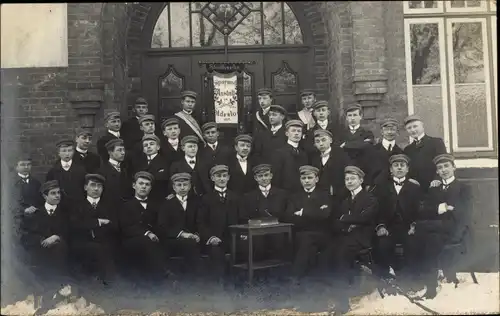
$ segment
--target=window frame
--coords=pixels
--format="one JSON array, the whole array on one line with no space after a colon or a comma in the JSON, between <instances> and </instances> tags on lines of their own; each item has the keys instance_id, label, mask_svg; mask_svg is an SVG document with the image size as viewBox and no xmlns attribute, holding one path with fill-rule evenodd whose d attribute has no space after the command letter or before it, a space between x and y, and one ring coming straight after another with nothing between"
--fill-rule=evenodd
<instances>
[{"instance_id":1,"label":"window frame","mask_svg":"<svg viewBox=\"0 0 500 316\"><path fill-rule=\"evenodd\" d=\"M412 24L438 24L438 38L440 47L439 51L441 88L442 108L443 118L443 140L448 152L450 149L450 138L448 104L449 105L447 88L448 84L447 76L446 75L448 66L447 63L445 49L443 49L446 45L444 20L441 18L429 18L425 19L419 18L406 18L404 22L405 50L405 54L407 93L408 115L414 114L415 112L413 92L412 71L410 28ZM433 84L426 84L417 86L438 86ZM411 141L411 137L409 137L409 141Z\"/></svg>"},{"instance_id":2,"label":"window frame","mask_svg":"<svg viewBox=\"0 0 500 316\"><path fill-rule=\"evenodd\" d=\"M444 12L443 1L437 1L437 7L435 8L410 8L409 6L409 2L411 1L405 0L407 1L403 1L403 13L406 14L415 14L436 13L440 13Z\"/></svg>"},{"instance_id":3,"label":"window frame","mask_svg":"<svg viewBox=\"0 0 500 316\"><path fill-rule=\"evenodd\" d=\"M487 0L480 0L480 4L482 4L478 7L467 7L467 0L463 0L465 1L465 7L463 8L455 8L451 7L451 0L446 0L448 1L444 1L446 5L445 6L445 11L451 13L461 13L480 12L484 12L488 11L488 7Z\"/></svg>"},{"instance_id":4,"label":"window frame","mask_svg":"<svg viewBox=\"0 0 500 316\"><path fill-rule=\"evenodd\" d=\"M484 73L485 79L485 91L487 124L488 146L484 147L459 147L458 140L458 124L455 79L454 66L453 62L450 63L449 80L450 107L452 128L452 145L453 151L458 153L463 152L490 151L494 151L493 136L492 105L491 100L492 96L489 81L491 77L490 70L490 65L488 49L488 40L487 19L486 17L478 18L449 18L446 20L447 36L447 48L452 47L453 43L452 24L455 23L473 23L480 22L482 26L483 52ZM454 53L451 49L447 49L447 59L453 61ZM481 83L469 83L472 85ZM466 86L470 84L462 84Z\"/></svg>"}]
</instances>

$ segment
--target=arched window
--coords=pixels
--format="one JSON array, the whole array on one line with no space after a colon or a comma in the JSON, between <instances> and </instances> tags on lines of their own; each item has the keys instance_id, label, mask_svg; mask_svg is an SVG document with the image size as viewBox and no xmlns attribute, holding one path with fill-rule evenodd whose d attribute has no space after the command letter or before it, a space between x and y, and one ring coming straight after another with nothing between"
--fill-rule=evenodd
<instances>
[{"instance_id":1,"label":"arched window","mask_svg":"<svg viewBox=\"0 0 500 316\"><path fill-rule=\"evenodd\" d=\"M272 45L303 44L303 35L295 15L288 5L283 2L181 2L172 2L164 8L157 21L154 29L151 44L151 48L188 47L205 47L224 46L224 32L228 33L228 45Z\"/></svg>"}]
</instances>

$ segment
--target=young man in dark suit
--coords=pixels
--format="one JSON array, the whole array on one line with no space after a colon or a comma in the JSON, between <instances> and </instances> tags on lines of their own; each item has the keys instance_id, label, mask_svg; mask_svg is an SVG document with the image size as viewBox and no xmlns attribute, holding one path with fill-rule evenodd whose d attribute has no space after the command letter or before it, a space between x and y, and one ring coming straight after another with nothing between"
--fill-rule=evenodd
<instances>
[{"instance_id":1,"label":"young man in dark suit","mask_svg":"<svg viewBox=\"0 0 500 316\"><path fill-rule=\"evenodd\" d=\"M330 238L328 233L331 229L329 219L332 208L331 201L328 191L323 191L317 187L319 170L315 167L306 165L300 167L300 181L302 186L302 190L290 194L287 215L289 222L294 223L295 237L295 254L292 269L294 277L302 277L306 272L310 262L317 252L326 248Z\"/></svg>"},{"instance_id":2,"label":"young man in dark suit","mask_svg":"<svg viewBox=\"0 0 500 316\"><path fill-rule=\"evenodd\" d=\"M254 178L258 184L258 188L245 194L242 198L240 217L240 222L246 222L250 219L271 218L275 218L282 222L286 217L286 213L288 202L288 195L285 190L272 186L272 166L268 164L259 164L253 168ZM278 257L282 258L283 254L283 240L280 234L275 236L266 236L262 238L255 238L255 252L257 257L267 258L274 257Z\"/></svg>"},{"instance_id":3,"label":"young man in dark suit","mask_svg":"<svg viewBox=\"0 0 500 316\"><path fill-rule=\"evenodd\" d=\"M379 202L380 210L378 216L376 230L376 249L375 253L380 271L383 276L388 276L391 266L394 270L396 266L395 248L396 244L402 244L405 255L405 259L409 265L413 264L415 260L415 242L412 240L413 236L412 232L419 215L419 208L423 198L422 191L419 184L414 180L407 177L410 165L410 160L405 154L396 154L389 157L390 175L385 178L385 182L380 181L377 185L375 192Z\"/></svg>"},{"instance_id":4,"label":"young man in dark suit","mask_svg":"<svg viewBox=\"0 0 500 316\"><path fill-rule=\"evenodd\" d=\"M120 117L120 113L116 111L108 112L104 117L104 125L106 129L106 133L97 141L97 151L103 163L107 162L109 158L107 149L106 148L106 143L111 140L120 138L121 121Z\"/></svg>"},{"instance_id":5,"label":"young man in dark suit","mask_svg":"<svg viewBox=\"0 0 500 316\"><path fill-rule=\"evenodd\" d=\"M404 148L404 153L410 158L412 165L409 172L409 176L419 182L423 191L427 192L433 180L437 180L436 171L436 166L432 161L438 155L446 153L446 148L442 139L436 137L432 137L425 134L424 124L418 115L409 115L404 121L405 126L408 133L412 139L412 142Z\"/></svg>"},{"instance_id":6,"label":"young man in dark suit","mask_svg":"<svg viewBox=\"0 0 500 316\"><path fill-rule=\"evenodd\" d=\"M115 272L114 257L118 240L118 222L116 214L116 206L101 199L105 181L104 176L97 174L86 174L84 190L86 191L86 199L81 201L70 210L70 252L83 263L88 267L92 267L97 271L99 279L105 284L113 280Z\"/></svg>"},{"instance_id":7,"label":"young man in dark suit","mask_svg":"<svg viewBox=\"0 0 500 316\"><path fill-rule=\"evenodd\" d=\"M119 224L121 231L121 240L122 250L129 256L131 260L138 261L143 265L147 266L147 271L151 273L153 277L165 277L169 274L165 266L165 259L157 236L154 232L157 225L158 205L148 199L154 180L153 176L149 172L141 171L134 174L134 181L132 185L135 193L134 197L130 200L124 203L118 215Z\"/></svg>"},{"instance_id":8,"label":"young man in dark suit","mask_svg":"<svg viewBox=\"0 0 500 316\"><path fill-rule=\"evenodd\" d=\"M148 113L148 102L142 97L138 97L135 102L133 109L135 116L130 118L122 124L120 131L121 138L124 140L126 151L132 150L135 144L140 141L144 133L141 131L140 127L139 118Z\"/></svg>"},{"instance_id":9,"label":"young man in dark suit","mask_svg":"<svg viewBox=\"0 0 500 316\"><path fill-rule=\"evenodd\" d=\"M193 135L188 135L181 139L181 148L184 153L184 158L171 164L170 175L178 173L189 173L191 176L191 192L200 197L206 192L211 191L209 181L208 171L206 175L202 172L204 171L197 156L198 150L198 138ZM168 192L173 192L170 188Z\"/></svg>"},{"instance_id":10,"label":"young man in dark suit","mask_svg":"<svg viewBox=\"0 0 500 316\"><path fill-rule=\"evenodd\" d=\"M257 185L251 169L255 166L254 159L251 158L252 138L250 135L241 134L235 137L235 145L234 147L236 154L231 155L228 159L228 164L230 175L230 177L228 185L229 189L240 195L242 195L255 189Z\"/></svg>"},{"instance_id":11,"label":"young man in dark suit","mask_svg":"<svg viewBox=\"0 0 500 316\"><path fill-rule=\"evenodd\" d=\"M239 216L238 209L240 201L240 196L229 189L227 185L230 178L229 167L225 165L216 165L210 169L211 180L214 184L214 190L203 196L198 216L197 216L201 242L208 250L212 265L212 270L217 277L222 277L224 273L225 263L225 254L230 252L230 235L229 226L239 224Z\"/></svg>"},{"instance_id":12,"label":"young man in dark suit","mask_svg":"<svg viewBox=\"0 0 500 316\"><path fill-rule=\"evenodd\" d=\"M167 192L169 184L169 173L167 160L159 154L160 150L160 141L158 137L154 135L146 135L142 137L143 152L140 156L139 154L134 161L134 165L133 170L146 171L153 175L154 179L153 187L149 195L150 200L160 203L164 200L167 195Z\"/></svg>"},{"instance_id":13,"label":"young man in dark suit","mask_svg":"<svg viewBox=\"0 0 500 316\"><path fill-rule=\"evenodd\" d=\"M206 122L202 127L203 136L206 143L206 146L200 149L198 155L204 165L206 170L208 171L216 164L227 164L228 159L232 152L230 148L225 145L218 142L219 134L216 122Z\"/></svg>"},{"instance_id":14,"label":"young man in dark suit","mask_svg":"<svg viewBox=\"0 0 500 316\"><path fill-rule=\"evenodd\" d=\"M130 150L127 151L126 162L127 165L133 174L141 170L137 169L138 165L137 161L141 160L141 156L143 156L143 150L144 150L142 141L142 137L147 136L151 136L155 135L155 117L150 114L145 114L139 118L139 122L140 130L144 133L137 141Z\"/></svg>"},{"instance_id":15,"label":"young man in dark suit","mask_svg":"<svg viewBox=\"0 0 500 316\"><path fill-rule=\"evenodd\" d=\"M181 139L188 135L197 136L198 140L205 144L199 120L193 116L197 98L197 93L193 91L187 90L182 92L181 93L181 102L182 110L176 113L175 112L175 117L179 119L180 128L181 132L180 137Z\"/></svg>"},{"instance_id":16,"label":"young man in dark suit","mask_svg":"<svg viewBox=\"0 0 500 316\"><path fill-rule=\"evenodd\" d=\"M14 184L15 204L13 208L15 212L14 216L16 224L16 228L18 228L23 214L31 214L35 212L38 206L42 204L43 198L40 192L41 183L31 175L32 159L27 155L22 155L17 160L15 169L17 173L12 176L12 183Z\"/></svg>"},{"instance_id":17,"label":"young man in dark suit","mask_svg":"<svg viewBox=\"0 0 500 316\"><path fill-rule=\"evenodd\" d=\"M57 180L62 191L64 199L79 200L84 197L83 184L84 186L86 171L84 167L78 163L74 163L73 157L74 155L74 143L70 140L62 140L55 145L58 149L58 155L60 159L55 164L48 172L46 176L46 181L53 180Z\"/></svg>"},{"instance_id":18,"label":"young man in dark suit","mask_svg":"<svg viewBox=\"0 0 500 316\"><path fill-rule=\"evenodd\" d=\"M313 128L316 124L313 114L314 107L313 106L316 101L316 93L311 89L303 89L300 94L301 98L301 102L303 107L304 108L297 113L299 119L303 122L305 131L304 132L304 136L306 136L307 132Z\"/></svg>"},{"instance_id":19,"label":"young man in dark suit","mask_svg":"<svg viewBox=\"0 0 500 316\"><path fill-rule=\"evenodd\" d=\"M349 157L343 150L337 147L332 147L333 137L329 130L317 129L314 133L314 144L317 149L311 156L311 162L314 167L318 168L319 172L319 181L317 185L319 189L327 191L337 202L341 201L345 192L344 177L344 169L349 163Z\"/></svg>"},{"instance_id":20,"label":"young man in dark suit","mask_svg":"<svg viewBox=\"0 0 500 316\"><path fill-rule=\"evenodd\" d=\"M418 257L424 259L420 262L423 271L426 275L427 287L426 297L433 298L436 294L437 281L436 277L437 273L439 260L438 259L443 249L446 244L458 244L466 241L468 229L470 222L470 211L468 202L470 198L465 186L455 178L455 172L456 168L453 156L448 154L442 154L435 157L433 161L436 167L437 173L440 179L441 185L429 188L428 193L425 199L423 209L414 229L414 233L418 244L420 245L419 249ZM458 280L456 276L451 258L442 257L441 266L448 281L458 284ZM454 261L460 261L458 258Z\"/></svg>"},{"instance_id":21,"label":"young man in dark suit","mask_svg":"<svg viewBox=\"0 0 500 316\"><path fill-rule=\"evenodd\" d=\"M302 189L300 178L299 168L304 165L307 165L309 161L308 156L304 150L298 146L300 141L301 141L303 133L303 123L299 120L290 120L285 123L285 134L287 138L287 143L275 151L272 157L273 185L280 188L285 189L289 194Z\"/></svg>"},{"instance_id":22,"label":"young man in dark suit","mask_svg":"<svg viewBox=\"0 0 500 316\"><path fill-rule=\"evenodd\" d=\"M53 299L53 296L57 298L57 290L67 288L73 282L70 282L68 264L68 234L69 206L67 202L62 199L61 189L57 180L50 180L41 185L40 190L44 200L34 213L26 215L22 224L22 232L21 241L30 257L30 265L34 270L34 274L38 280L42 288L39 294L43 296L42 306L37 312L46 312L55 307L58 301Z\"/></svg>"},{"instance_id":23,"label":"young man in dark suit","mask_svg":"<svg viewBox=\"0 0 500 316\"><path fill-rule=\"evenodd\" d=\"M133 196L132 181L131 177L124 163L126 154L123 140L119 139L112 139L106 143L106 148L108 152L109 159L101 165L101 167L97 173L103 175L106 180L106 187L103 193L103 199L112 204L116 205L120 205Z\"/></svg>"},{"instance_id":24,"label":"young man in dark suit","mask_svg":"<svg viewBox=\"0 0 500 316\"><path fill-rule=\"evenodd\" d=\"M390 117L384 119L381 124L381 132L382 140L373 146L373 154L365 157L368 161L364 164L369 166L368 172L370 185L375 186L384 182L390 176L389 170L390 166L389 163L389 159L392 155L399 154L403 154L403 150L396 144L396 138L398 134L398 128L399 122L395 119Z\"/></svg>"},{"instance_id":25,"label":"young man in dark suit","mask_svg":"<svg viewBox=\"0 0 500 316\"><path fill-rule=\"evenodd\" d=\"M270 126L269 117L269 113L270 107L273 102L272 90L268 88L260 88L257 92L257 97L259 106L253 119L253 136L255 137L258 133L262 131L269 130Z\"/></svg>"},{"instance_id":26,"label":"young man in dark suit","mask_svg":"<svg viewBox=\"0 0 500 316\"><path fill-rule=\"evenodd\" d=\"M198 275L200 272L200 238L198 230L197 220L199 204L197 197L189 193L191 186L191 175L188 173L174 173L171 178L174 194L170 195L164 201L158 213L158 232L160 235L162 247L167 252L169 257L180 255L186 259L186 264L182 266L187 269L183 272L192 272Z\"/></svg>"},{"instance_id":27,"label":"young man in dark suit","mask_svg":"<svg viewBox=\"0 0 500 316\"><path fill-rule=\"evenodd\" d=\"M366 129L361 126L362 116L362 109L360 105L356 103L347 106L345 110L345 117L347 125L340 134L340 147L348 154L352 164L360 168L366 173L369 169L370 159L373 155L374 136L372 132ZM366 186L371 184L365 182L364 185Z\"/></svg>"},{"instance_id":28,"label":"young man in dark suit","mask_svg":"<svg viewBox=\"0 0 500 316\"><path fill-rule=\"evenodd\" d=\"M269 109L269 118L270 128L261 130L254 135L254 156L258 159L259 163L271 163L274 152L287 143L287 137L285 133L285 129L283 123L287 115L287 111L280 105L271 105Z\"/></svg>"},{"instance_id":29,"label":"young man in dark suit","mask_svg":"<svg viewBox=\"0 0 500 316\"><path fill-rule=\"evenodd\" d=\"M320 130L327 130L331 133L332 137L332 146L336 146L337 140L334 138L335 132L334 124L330 116L330 111L328 101L318 100L313 105L313 115L315 119L315 123L314 127L308 130L306 137L303 141L303 148L307 151L309 155L316 153L317 149L314 143L314 135L315 131Z\"/></svg>"},{"instance_id":30,"label":"young man in dark suit","mask_svg":"<svg viewBox=\"0 0 500 316\"><path fill-rule=\"evenodd\" d=\"M163 121L161 126L163 133L163 137L160 138L160 153L167 161L169 168L169 170L172 163L180 160L184 157L184 153L181 148L180 137L180 131L179 119L173 117Z\"/></svg>"},{"instance_id":31,"label":"young man in dark suit","mask_svg":"<svg viewBox=\"0 0 500 316\"><path fill-rule=\"evenodd\" d=\"M95 153L89 151L89 147L92 141L92 131L80 128L76 130L75 143L76 144L75 149L76 151L74 157L74 161L84 167L87 173L93 173L99 169L101 162L101 158Z\"/></svg>"},{"instance_id":32,"label":"young man in dark suit","mask_svg":"<svg viewBox=\"0 0 500 316\"><path fill-rule=\"evenodd\" d=\"M330 243L329 248L327 252L329 256L333 252L338 273L345 273L349 282L352 282L352 278L354 274L354 261L357 254L362 250L372 246L372 238L374 234L375 222L378 215L378 201L372 193L362 189L362 184L365 174L361 169L355 166L347 166L345 169L345 184L346 188L350 193L348 197L342 202L340 207L333 217L334 222L340 234L334 242Z\"/></svg>"}]
</instances>

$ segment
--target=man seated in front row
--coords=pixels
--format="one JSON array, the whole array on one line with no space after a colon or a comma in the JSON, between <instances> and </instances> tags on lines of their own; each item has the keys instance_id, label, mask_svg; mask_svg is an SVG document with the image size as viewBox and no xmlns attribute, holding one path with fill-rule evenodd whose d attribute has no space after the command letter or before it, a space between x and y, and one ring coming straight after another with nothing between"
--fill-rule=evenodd
<instances>
[{"instance_id":1,"label":"man seated in front row","mask_svg":"<svg viewBox=\"0 0 500 316\"><path fill-rule=\"evenodd\" d=\"M345 186L350 192L349 196L341 203L340 210L334 217L335 223L340 234L337 241L329 244L328 254L335 254L334 257L338 274L346 272L349 283L352 282L354 263L356 257L361 250L371 247L372 243L372 238L374 233L375 223L378 211L378 201L371 193L362 189L362 184L365 174L361 169L355 166L347 166L345 169Z\"/></svg>"},{"instance_id":2,"label":"man seated in front row","mask_svg":"<svg viewBox=\"0 0 500 316\"><path fill-rule=\"evenodd\" d=\"M97 270L100 281L106 284L112 280L115 272L114 265L114 257L117 245L118 223L115 214L114 205L101 199L104 187L105 180L104 176L97 174L87 174L85 178L85 184L84 189L86 193L86 199L73 206L70 212L70 216L71 240L70 247L72 254L85 264L95 263L94 268Z\"/></svg>"},{"instance_id":3,"label":"man seated in front row","mask_svg":"<svg viewBox=\"0 0 500 316\"><path fill-rule=\"evenodd\" d=\"M159 240L157 236L154 232L158 210L158 205L148 200L154 179L150 173L143 171L135 173L132 186L135 192L134 198L124 203L119 213L119 224L121 228L122 238L122 249L131 259L139 261L141 265L145 265L148 269L143 271L148 271L152 277L166 277L168 273L165 267L165 260L159 244Z\"/></svg>"},{"instance_id":4,"label":"man seated in front row","mask_svg":"<svg viewBox=\"0 0 500 316\"><path fill-rule=\"evenodd\" d=\"M216 165L210 169L211 179L214 185L214 190L203 196L198 218L199 228L202 245L207 248L211 261L213 276L220 277L224 274L225 254L230 252L230 237L229 226L238 224L240 220L238 211L238 207L240 202L240 196L228 188L227 185L230 178L229 169L227 165Z\"/></svg>"},{"instance_id":5,"label":"man seated in front row","mask_svg":"<svg viewBox=\"0 0 500 316\"><path fill-rule=\"evenodd\" d=\"M188 173L174 173L171 177L174 193L168 196L163 203L158 213L158 220L157 231L160 236L162 247L167 253L169 257L180 255L186 259L186 264L182 266L186 272L192 272L196 275L200 275L200 239L198 231L197 220L199 204L197 195L189 194L191 187L191 175Z\"/></svg>"},{"instance_id":6,"label":"man seated in front row","mask_svg":"<svg viewBox=\"0 0 500 316\"><path fill-rule=\"evenodd\" d=\"M389 276L390 267L395 268L396 266L395 248L396 244L402 244L404 251L404 257L408 264L412 265L415 261L414 254L415 243L413 239L415 230L415 221L417 221L420 204L423 198L422 191L419 184L415 180L408 178L408 174L410 166L409 158L403 154L399 154L389 157L390 172L391 176L386 176L385 182L380 180L376 188L375 192L379 202L380 208L376 229L376 239L377 247L375 253L377 262L383 276Z\"/></svg>"},{"instance_id":7,"label":"man seated in front row","mask_svg":"<svg viewBox=\"0 0 500 316\"><path fill-rule=\"evenodd\" d=\"M330 239L327 232L331 230L329 219L331 211L331 198L328 191L317 188L319 170L313 166L305 165L299 168L300 176L300 181L303 189L290 195L290 200L288 205L287 216L290 222L294 224L296 250L293 263L292 272L295 277L301 277L306 271L311 260L319 250L325 249Z\"/></svg>"},{"instance_id":8,"label":"man seated in front row","mask_svg":"<svg viewBox=\"0 0 500 316\"><path fill-rule=\"evenodd\" d=\"M415 235L417 242L420 246L418 256L424 259L421 263L423 272L426 273L427 287L426 297L433 298L436 294L437 279L436 278L439 260L438 257L446 244L455 244L464 243L470 220L470 211L467 204L469 200L468 193L465 186L455 178L455 172L456 168L453 155L448 154L441 154L433 159L441 184L440 186L430 188L426 197L420 219L417 223L415 229ZM445 277L450 282L458 283L450 258L443 257L441 262Z\"/></svg>"},{"instance_id":9,"label":"man seated in front row","mask_svg":"<svg viewBox=\"0 0 500 316\"><path fill-rule=\"evenodd\" d=\"M244 195L242 199L241 209L242 211L240 215L244 223L249 219L275 218L280 221L284 221L288 200L288 195L286 191L271 185L273 176L271 164L261 164L254 167L253 171L255 179L258 184L258 188ZM283 248L281 235L268 235L263 237L259 236L254 239L256 256L260 256L268 259L273 253L277 256L281 257Z\"/></svg>"}]
</instances>

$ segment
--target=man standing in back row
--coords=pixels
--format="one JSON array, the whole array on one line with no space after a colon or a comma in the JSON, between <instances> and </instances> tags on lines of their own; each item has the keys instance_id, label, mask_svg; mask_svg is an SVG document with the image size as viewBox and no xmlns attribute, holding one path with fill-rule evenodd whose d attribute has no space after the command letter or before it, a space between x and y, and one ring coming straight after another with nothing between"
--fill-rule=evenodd
<instances>
[{"instance_id":1,"label":"man standing in back row","mask_svg":"<svg viewBox=\"0 0 500 316\"><path fill-rule=\"evenodd\" d=\"M194 111L196 105L197 93L193 91L186 90L181 93L181 102L182 110L174 114L179 119L180 135L180 140L186 136L191 135L197 136L199 140L205 144L205 139L204 141L203 134L199 122L193 117Z\"/></svg>"}]
</instances>

